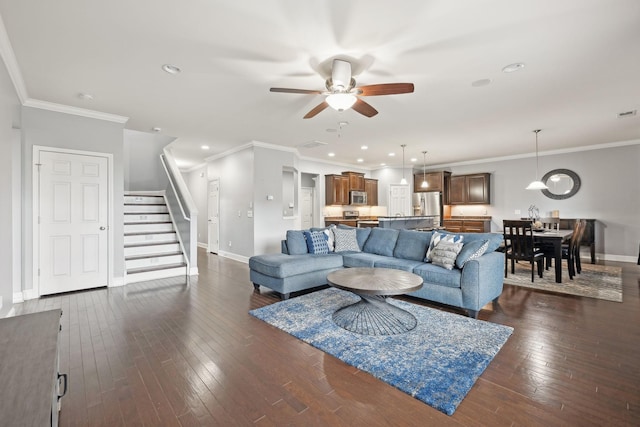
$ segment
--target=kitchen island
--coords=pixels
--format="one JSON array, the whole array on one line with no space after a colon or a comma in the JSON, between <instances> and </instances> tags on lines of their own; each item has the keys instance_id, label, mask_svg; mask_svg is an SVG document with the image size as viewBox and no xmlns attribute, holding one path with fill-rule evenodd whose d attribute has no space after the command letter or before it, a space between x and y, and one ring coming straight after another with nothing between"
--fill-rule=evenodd
<instances>
[{"instance_id":1,"label":"kitchen island","mask_svg":"<svg viewBox=\"0 0 640 427\"><path fill-rule=\"evenodd\" d=\"M378 217L379 226L380 228L403 229L412 229L429 230L441 227L440 226L439 221L440 216L428 215L422 216L405 216L383 217Z\"/></svg>"}]
</instances>

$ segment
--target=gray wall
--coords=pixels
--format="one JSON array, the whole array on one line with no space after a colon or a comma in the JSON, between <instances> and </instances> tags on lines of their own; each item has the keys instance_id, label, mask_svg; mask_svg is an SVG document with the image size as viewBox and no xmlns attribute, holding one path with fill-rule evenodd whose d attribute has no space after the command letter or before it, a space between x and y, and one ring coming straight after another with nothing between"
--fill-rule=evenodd
<instances>
[{"instance_id":1,"label":"gray wall","mask_svg":"<svg viewBox=\"0 0 640 427\"><path fill-rule=\"evenodd\" d=\"M154 191L165 190L168 184L168 178L160 160L160 156L164 148L176 138L158 134L154 134L130 130L124 130L123 135L123 148L124 162L123 166L124 176L124 187L125 191Z\"/></svg>"},{"instance_id":2,"label":"gray wall","mask_svg":"<svg viewBox=\"0 0 640 427\"><path fill-rule=\"evenodd\" d=\"M491 205L452 207L452 215L483 215L485 209L492 218L492 230L502 230L502 219L526 218L529 205L538 206L541 216L550 216L551 210L559 210L561 218L596 218L596 252L611 260L632 261L637 259L640 241L640 224L638 220L640 209L640 144L604 148L564 154L541 155L539 162L541 176L553 169L563 168L572 170L578 174L582 183L580 190L575 196L565 200L554 200L546 197L539 191L524 190L535 177L535 158L494 161L489 161L479 164L444 167L438 170L449 170L454 174L491 172Z\"/></svg>"},{"instance_id":3,"label":"gray wall","mask_svg":"<svg viewBox=\"0 0 640 427\"><path fill-rule=\"evenodd\" d=\"M19 155L19 132L13 129L20 126L20 103L11 81L3 63L0 60L0 148L4 154L0 158L0 193L2 200L0 207L0 256L0 297L2 301L0 305L0 317L3 317L10 308L12 304L15 283L14 278L19 277L21 257L20 252L15 252L14 242L19 244L20 229L19 225L20 205L20 199L16 197L16 184L20 189L20 163L15 163L16 151ZM19 227L13 227L17 219Z\"/></svg>"},{"instance_id":4,"label":"gray wall","mask_svg":"<svg viewBox=\"0 0 640 427\"><path fill-rule=\"evenodd\" d=\"M123 124L27 107L22 107L23 206L24 229L23 238L23 256L24 290L33 289L32 265L33 237L32 217L33 213L32 198L32 161L34 145L113 154L113 186L114 204L111 211L114 228L114 239L112 243L114 250L114 279L122 281L124 276L123 221L124 182L123 159Z\"/></svg>"},{"instance_id":5,"label":"gray wall","mask_svg":"<svg viewBox=\"0 0 640 427\"><path fill-rule=\"evenodd\" d=\"M203 165L183 174L183 177L198 211L197 222L198 220L197 231L197 240L199 246L207 247L208 241L208 181L207 172L208 168L206 164Z\"/></svg>"}]
</instances>

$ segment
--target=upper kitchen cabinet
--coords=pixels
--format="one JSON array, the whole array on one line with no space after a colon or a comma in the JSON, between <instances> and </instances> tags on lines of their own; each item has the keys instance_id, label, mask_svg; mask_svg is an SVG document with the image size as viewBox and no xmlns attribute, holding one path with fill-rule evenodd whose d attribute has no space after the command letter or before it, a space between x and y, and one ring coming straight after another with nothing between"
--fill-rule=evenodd
<instances>
[{"instance_id":1,"label":"upper kitchen cabinet","mask_svg":"<svg viewBox=\"0 0 640 427\"><path fill-rule=\"evenodd\" d=\"M364 180L365 186L365 190L367 194L367 205L372 206L378 206L378 180L374 179L365 178Z\"/></svg>"},{"instance_id":2,"label":"upper kitchen cabinet","mask_svg":"<svg viewBox=\"0 0 640 427\"><path fill-rule=\"evenodd\" d=\"M450 177L451 173L449 172L442 171L438 172L428 172L424 174L420 172L418 173L414 173L414 192L428 192L439 191L444 193L448 187ZM428 187L422 189L422 183L424 179L428 183Z\"/></svg>"},{"instance_id":3,"label":"upper kitchen cabinet","mask_svg":"<svg viewBox=\"0 0 640 427\"><path fill-rule=\"evenodd\" d=\"M345 171L347 172L342 172L342 175L347 176L349 180L349 191L366 191L365 186L365 182L364 173Z\"/></svg>"},{"instance_id":4,"label":"upper kitchen cabinet","mask_svg":"<svg viewBox=\"0 0 640 427\"><path fill-rule=\"evenodd\" d=\"M349 177L345 175L325 175L325 205L349 205Z\"/></svg>"},{"instance_id":5,"label":"upper kitchen cabinet","mask_svg":"<svg viewBox=\"0 0 640 427\"><path fill-rule=\"evenodd\" d=\"M490 204L490 173L478 173L480 174L460 175L450 176L448 204L454 205L459 204Z\"/></svg>"}]
</instances>

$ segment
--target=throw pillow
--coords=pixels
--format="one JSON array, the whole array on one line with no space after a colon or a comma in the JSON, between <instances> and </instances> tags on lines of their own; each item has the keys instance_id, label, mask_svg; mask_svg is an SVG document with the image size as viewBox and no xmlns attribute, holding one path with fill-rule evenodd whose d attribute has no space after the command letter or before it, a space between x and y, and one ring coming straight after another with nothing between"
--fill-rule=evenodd
<instances>
[{"instance_id":1,"label":"throw pillow","mask_svg":"<svg viewBox=\"0 0 640 427\"><path fill-rule=\"evenodd\" d=\"M300 230L288 230L286 233L286 237L287 253L291 255L297 255L309 253L304 234L304 231Z\"/></svg>"},{"instance_id":2,"label":"throw pillow","mask_svg":"<svg viewBox=\"0 0 640 427\"><path fill-rule=\"evenodd\" d=\"M470 260L476 259L483 255L486 251L489 246L489 240L477 240L473 241L464 243L463 247L456 259L456 266L461 269L463 268L464 264Z\"/></svg>"},{"instance_id":3,"label":"throw pillow","mask_svg":"<svg viewBox=\"0 0 640 427\"><path fill-rule=\"evenodd\" d=\"M337 228L333 230L335 238L335 252L341 252L348 251L361 252L357 241L356 232L356 228L348 229L343 229Z\"/></svg>"},{"instance_id":4,"label":"throw pillow","mask_svg":"<svg viewBox=\"0 0 640 427\"><path fill-rule=\"evenodd\" d=\"M428 248L426 253L425 262L431 262L432 258L431 254L436 245L442 240L451 243L458 243L463 241L464 236L460 235L445 233L434 231Z\"/></svg>"},{"instance_id":5,"label":"throw pillow","mask_svg":"<svg viewBox=\"0 0 640 427\"><path fill-rule=\"evenodd\" d=\"M314 254L329 254L329 248L327 242L327 237L325 233L321 231L316 231L312 232L308 231L305 231L304 234L309 253Z\"/></svg>"},{"instance_id":6,"label":"throw pillow","mask_svg":"<svg viewBox=\"0 0 640 427\"><path fill-rule=\"evenodd\" d=\"M460 252L463 246L463 242L451 242L444 240L440 240L433 250L431 255L433 264L447 269L452 270L455 264L458 253Z\"/></svg>"},{"instance_id":7,"label":"throw pillow","mask_svg":"<svg viewBox=\"0 0 640 427\"><path fill-rule=\"evenodd\" d=\"M335 248L335 243L334 230L336 229L336 225L334 224L321 231L323 231L326 234L327 238L327 242L329 250L329 252L334 252Z\"/></svg>"}]
</instances>

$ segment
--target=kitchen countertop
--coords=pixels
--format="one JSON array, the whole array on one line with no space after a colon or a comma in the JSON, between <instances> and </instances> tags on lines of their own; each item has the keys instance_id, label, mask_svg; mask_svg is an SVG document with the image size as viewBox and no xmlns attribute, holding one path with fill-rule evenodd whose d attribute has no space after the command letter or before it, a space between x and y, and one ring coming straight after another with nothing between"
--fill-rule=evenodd
<instances>
[{"instance_id":1,"label":"kitchen countertop","mask_svg":"<svg viewBox=\"0 0 640 427\"><path fill-rule=\"evenodd\" d=\"M393 220L402 220L421 219L425 219L432 218L437 216L439 215L421 215L419 216L396 216L378 217L378 220L382 220L386 221Z\"/></svg>"}]
</instances>

